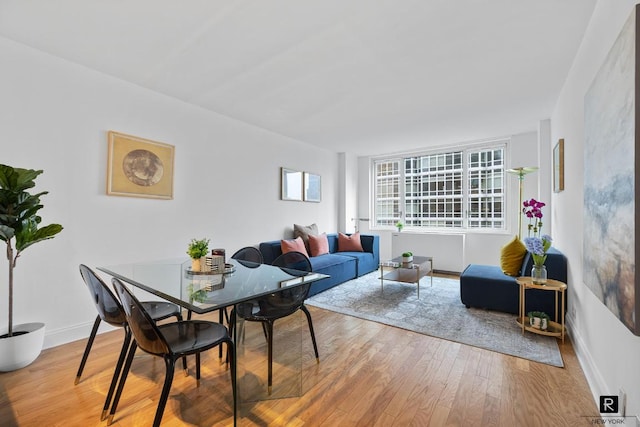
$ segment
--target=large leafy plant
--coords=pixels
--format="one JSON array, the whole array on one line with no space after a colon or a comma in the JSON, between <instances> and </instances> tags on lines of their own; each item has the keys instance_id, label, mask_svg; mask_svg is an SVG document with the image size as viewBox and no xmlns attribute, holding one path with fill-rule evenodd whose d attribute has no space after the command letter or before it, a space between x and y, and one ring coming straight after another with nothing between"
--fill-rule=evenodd
<instances>
[{"instance_id":1,"label":"large leafy plant","mask_svg":"<svg viewBox=\"0 0 640 427\"><path fill-rule=\"evenodd\" d=\"M64 228L58 224L51 224L40 227L41 217L36 214L43 206L40 201L41 196L48 194L47 190L36 194L31 194L26 190L35 187L35 179L44 171L18 168L0 164L0 239L6 243L6 254L9 266L8 332L6 336L13 337L13 274L17 260L25 249L38 242L52 238Z\"/></svg>"}]
</instances>

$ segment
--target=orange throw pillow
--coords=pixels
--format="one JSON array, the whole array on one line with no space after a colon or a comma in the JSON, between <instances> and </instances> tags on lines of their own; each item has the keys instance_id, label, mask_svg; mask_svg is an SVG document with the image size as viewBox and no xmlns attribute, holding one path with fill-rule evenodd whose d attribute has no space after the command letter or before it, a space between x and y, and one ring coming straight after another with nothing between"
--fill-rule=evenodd
<instances>
[{"instance_id":1,"label":"orange throw pillow","mask_svg":"<svg viewBox=\"0 0 640 427\"><path fill-rule=\"evenodd\" d=\"M283 254L289 252L297 251L302 253L308 257L308 254L304 242L300 236L295 239L291 240L281 240L281 249Z\"/></svg>"},{"instance_id":2,"label":"orange throw pillow","mask_svg":"<svg viewBox=\"0 0 640 427\"><path fill-rule=\"evenodd\" d=\"M318 256L330 253L329 252L329 248L328 239L326 233L321 233L323 234L317 236L313 235L308 235L308 241L310 249L311 256Z\"/></svg>"},{"instance_id":3,"label":"orange throw pillow","mask_svg":"<svg viewBox=\"0 0 640 427\"><path fill-rule=\"evenodd\" d=\"M338 239L338 252L364 252L361 242L360 234L361 233L357 232L349 236L339 232Z\"/></svg>"}]
</instances>

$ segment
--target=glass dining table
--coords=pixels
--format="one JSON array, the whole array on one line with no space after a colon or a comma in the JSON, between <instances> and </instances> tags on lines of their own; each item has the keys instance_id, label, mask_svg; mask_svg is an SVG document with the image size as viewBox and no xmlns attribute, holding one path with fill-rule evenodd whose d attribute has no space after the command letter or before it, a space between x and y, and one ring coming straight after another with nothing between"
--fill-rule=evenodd
<instances>
[{"instance_id":1,"label":"glass dining table","mask_svg":"<svg viewBox=\"0 0 640 427\"><path fill-rule=\"evenodd\" d=\"M96 267L100 271L117 278L130 285L139 299L149 299L148 293L179 305L191 313L205 314L290 288L299 286L329 277L323 274L298 272L275 266L231 259L226 262L224 273L192 272L190 259L179 258L155 261ZM243 338L232 337L236 346L237 360L236 372L237 390L237 408L242 403L302 396L309 386L304 384L304 369L314 369L315 357L304 356L302 341L306 318L299 312L276 323L274 338L273 368L274 382L271 394L267 392L266 378L267 368L266 340L260 322L246 322L238 315L233 335L238 335L238 331L243 331Z\"/></svg>"}]
</instances>

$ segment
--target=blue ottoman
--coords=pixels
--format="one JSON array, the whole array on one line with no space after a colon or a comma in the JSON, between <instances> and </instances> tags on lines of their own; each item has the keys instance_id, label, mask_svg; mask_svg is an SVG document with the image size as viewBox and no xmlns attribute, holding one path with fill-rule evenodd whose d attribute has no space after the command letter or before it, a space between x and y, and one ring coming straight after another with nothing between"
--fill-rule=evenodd
<instances>
[{"instance_id":1,"label":"blue ottoman","mask_svg":"<svg viewBox=\"0 0 640 427\"><path fill-rule=\"evenodd\" d=\"M519 287L515 280L516 278L504 274L499 266L469 264L460 277L460 292L461 302L468 308L473 307L518 314L519 310ZM555 311L555 293L538 290L527 290L525 313L531 311L544 311L553 318ZM554 248L549 248L545 264L549 278L558 280L567 283L567 263L566 258L561 252ZM527 252L523 260L518 276L530 276L533 263L531 255Z\"/></svg>"}]
</instances>

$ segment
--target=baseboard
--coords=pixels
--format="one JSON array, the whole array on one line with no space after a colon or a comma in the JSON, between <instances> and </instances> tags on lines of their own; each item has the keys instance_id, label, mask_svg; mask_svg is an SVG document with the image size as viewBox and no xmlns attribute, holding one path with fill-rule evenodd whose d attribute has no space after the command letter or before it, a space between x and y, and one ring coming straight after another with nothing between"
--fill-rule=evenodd
<instances>
[{"instance_id":1,"label":"baseboard","mask_svg":"<svg viewBox=\"0 0 640 427\"><path fill-rule=\"evenodd\" d=\"M43 349L52 348L78 340L85 339L90 335L93 325L93 321L69 327L49 331L45 328L45 335ZM98 331L98 334L114 330L115 328L104 322L102 322Z\"/></svg>"},{"instance_id":2,"label":"baseboard","mask_svg":"<svg viewBox=\"0 0 640 427\"><path fill-rule=\"evenodd\" d=\"M461 274L461 272L450 271L437 269L435 269L433 270L434 274L439 274L455 276L460 276Z\"/></svg>"},{"instance_id":3,"label":"baseboard","mask_svg":"<svg viewBox=\"0 0 640 427\"><path fill-rule=\"evenodd\" d=\"M567 316L566 320L567 322L567 333L571 340L575 352L579 362L587 381L595 403L598 407L600 396L610 394L605 391L608 389L602 376L597 368L583 339L579 332L573 328L574 320L571 316Z\"/></svg>"}]
</instances>

